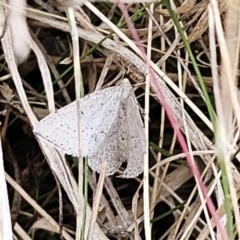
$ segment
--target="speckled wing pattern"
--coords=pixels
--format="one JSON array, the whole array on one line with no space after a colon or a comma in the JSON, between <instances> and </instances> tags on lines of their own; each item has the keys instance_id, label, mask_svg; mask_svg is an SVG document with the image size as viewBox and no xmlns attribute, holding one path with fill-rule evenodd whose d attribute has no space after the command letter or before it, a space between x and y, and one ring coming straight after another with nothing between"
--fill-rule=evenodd
<instances>
[{"instance_id":1,"label":"speckled wing pattern","mask_svg":"<svg viewBox=\"0 0 240 240\"><path fill-rule=\"evenodd\" d=\"M127 143L128 154L127 161L127 167L123 173L120 177L127 178L133 178L137 176L141 173L142 173L144 164L143 161L144 156L146 149L146 142L144 130L143 125L139 111L135 96L133 92L134 91L131 91L124 105L124 108L126 116L127 122L126 126L128 134Z\"/></svg>"},{"instance_id":2,"label":"speckled wing pattern","mask_svg":"<svg viewBox=\"0 0 240 240\"><path fill-rule=\"evenodd\" d=\"M137 177L143 170L143 157L145 150L145 139L142 122L131 86L128 80L124 79L120 85L102 90L88 95L80 100L80 106L82 129L82 156L88 156L88 163L92 170L99 172L101 171L101 165L104 160L108 162L107 175L112 175L117 171L123 162L127 161L127 167L121 176L125 178ZM78 156L77 109L77 104L74 102L66 106L42 119L37 126L33 129L34 134L58 149L69 155Z\"/></svg>"},{"instance_id":3,"label":"speckled wing pattern","mask_svg":"<svg viewBox=\"0 0 240 240\"><path fill-rule=\"evenodd\" d=\"M82 136L83 140L82 144L83 156L87 156L91 153L97 152L98 150L106 139L107 132L112 128L112 124L118 116L121 94L122 96L122 89L117 87L111 87L86 96L80 100L80 107L82 126ZM77 116L76 101L68 105L42 119L33 131L34 133L65 153L69 155L78 156L78 135L77 131L78 127Z\"/></svg>"},{"instance_id":4,"label":"speckled wing pattern","mask_svg":"<svg viewBox=\"0 0 240 240\"><path fill-rule=\"evenodd\" d=\"M127 160L127 142L123 137L127 137L126 126L126 119L124 114L124 118L122 117L123 111L120 107L119 112L121 112L118 117L113 124L112 127L107 134L106 137L108 139L104 144L104 146L100 147L98 152L96 154L92 154L88 156L88 163L92 170L99 172L101 171L101 165L104 160L108 161L107 171L107 175L112 175L119 169L123 162Z\"/></svg>"}]
</instances>

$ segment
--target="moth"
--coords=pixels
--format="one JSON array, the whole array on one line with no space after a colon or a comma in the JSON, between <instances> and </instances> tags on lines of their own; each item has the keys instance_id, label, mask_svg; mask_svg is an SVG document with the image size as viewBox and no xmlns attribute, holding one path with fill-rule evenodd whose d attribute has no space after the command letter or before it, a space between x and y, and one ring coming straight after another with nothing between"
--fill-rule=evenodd
<instances>
[{"instance_id":1,"label":"moth","mask_svg":"<svg viewBox=\"0 0 240 240\"><path fill-rule=\"evenodd\" d=\"M118 171L123 162L127 162L127 167L120 177L127 178L133 178L139 175L143 170L143 161L146 145L144 129L134 94L130 83L128 79L124 79L121 84L116 86L107 88L90 94L80 100L81 123L82 133L82 143L81 156L88 156L88 163L92 170L100 173L103 160L108 162L106 175L111 175ZM39 122L33 131L35 135L66 154L74 156L78 156L78 129L77 106L76 101L47 116Z\"/></svg>"}]
</instances>

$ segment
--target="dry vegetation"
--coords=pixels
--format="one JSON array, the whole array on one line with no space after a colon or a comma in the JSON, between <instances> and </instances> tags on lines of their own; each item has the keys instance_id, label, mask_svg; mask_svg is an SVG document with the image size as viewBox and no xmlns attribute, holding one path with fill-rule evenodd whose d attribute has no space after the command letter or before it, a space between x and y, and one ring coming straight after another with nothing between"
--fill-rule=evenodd
<instances>
[{"instance_id":1,"label":"dry vegetation","mask_svg":"<svg viewBox=\"0 0 240 240\"><path fill-rule=\"evenodd\" d=\"M174 1L171 6L189 43L196 63L194 63L163 1L150 6L139 4L125 5L141 41L135 41L118 5L105 2L87 3L74 11L80 48L81 70L86 94L98 89L110 86L126 77L131 81L137 98L149 125L149 155L144 167L144 175L150 178L122 179L115 176L103 178L89 170L87 174L79 174L77 161L68 155L66 162L64 156L34 137L31 129L42 118L55 108L59 108L73 101L76 97L75 91L76 61L75 48L73 47L70 27L72 12L68 9L70 24L64 11L59 11L56 5L40 0L29 0L26 13L30 35L28 39L32 51L25 62L21 57L16 59L22 64L16 64L13 49L19 48L21 36L12 34L8 29L18 28L17 24L9 25L9 6L5 1L1 0L2 32L2 44L0 96L2 129L1 135L5 180L3 169L0 169L1 178L0 223L2 239L11 239L11 227L8 223L8 201L4 183L6 178L13 231L16 239L61 239L80 239L82 222L86 222L85 230L86 236L92 231L93 236L84 239L170 239L195 239L199 240L212 239L240 239L238 199L240 182L238 146L239 132L239 108L238 94L239 58L239 26L240 6L238 1L218 1L199 0ZM197 166L217 211L217 215L212 219L211 203L205 204L203 188L194 167ZM176 122L184 136L179 142L179 134L173 130L163 105ZM147 62L138 47L140 42L152 62ZM77 185L77 181L87 181L88 192ZM88 202L86 220L83 219L84 201ZM187 144L189 151L188 158L181 147ZM150 94L144 82L150 81L151 89ZM210 104L214 106L218 121L216 120ZM151 75L145 75L150 65L152 70ZM96 202L97 196L101 196L99 206ZM98 216L95 223L93 216L93 211ZM201 75L206 87L206 92L201 81Z\"/></svg>"}]
</instances>

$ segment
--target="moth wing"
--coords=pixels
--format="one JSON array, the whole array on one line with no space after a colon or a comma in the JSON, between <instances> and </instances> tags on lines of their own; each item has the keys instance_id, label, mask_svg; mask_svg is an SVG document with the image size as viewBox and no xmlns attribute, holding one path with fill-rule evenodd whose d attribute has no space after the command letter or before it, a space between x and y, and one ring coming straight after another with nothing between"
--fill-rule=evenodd
<instances>
[{"instance_id":1,"label":"moth wing","mask_svg":"<svg viewBox=\"0 0 240 240\"><path fill-rule=\"evenodd\" d=\"M33 130L34 134L44 140L45 142L67 154L76 156L76 152L74 149L74 142L77 142L77 135L75 125L75 121L76 117L75 115L76 107L76 103L74 102L58 110L54 113L49 114L48 116L41 120L39 122Z\"/></svg>"},{"instance_id":2,"label":"moth wing","mask_svg":"<svg viewBox=\"0 0 240 240\"><path fill-rule=\"evenodd\" d=\"M118 108L119 108L122 89L118 86L105 89L92 94L90 94L80 100L80 106L82 129L82 144L83 156L87 156L92 152L97 152L111 126L117 115ZM78 156L78 122L76 106L76 101L68 105L42 119L33 130L34 134L38 136L51 145L69 155Z\"/></svg>"},{"instance_id":3,"label":"moth wing","mask_svg":"<svg viewBox=\"0 0 240 240\"><path fill-rule=\"evenodd\" d=\"M119 177L126 178L132 178L136 177L143 172L144 165L143 161L146 147L146 142L143 124L142 121L137 104L134 93L132 92L126 101L126 112L127 126L128 136L127 140L128 148L128 152L127 167L124 171L122 175Z\"/></svg>"},{"instance_id":4,"label":"moth wing","mask_svg":"<svg viewBox=\"0 0 240 240\"><path fill-rule=\"evenodd\" d=\"M88 156L88 163L91 169L96 172L100 173L101 169L101 166L103 161L107 161L108 164L107 167L106 175L112 175L118 170L122 163L126 160L127 154L127 150L126 133L127 135L126 128L126 118L123 109L119 108L118 115L115 119L115 120L106 136L106 140L103 147L99 148L99 150L97 153Z\"/></svg>"}]
</instances>

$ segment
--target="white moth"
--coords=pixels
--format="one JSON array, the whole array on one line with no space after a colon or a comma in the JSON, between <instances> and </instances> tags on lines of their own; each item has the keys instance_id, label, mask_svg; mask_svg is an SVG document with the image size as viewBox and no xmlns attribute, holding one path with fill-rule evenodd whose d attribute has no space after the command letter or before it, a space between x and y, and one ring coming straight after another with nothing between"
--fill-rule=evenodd
<instances>
[{"instance_id":1,"label":"white moth","mask_svg":"<svg viewBox=\"0 0 240 240\"><path fill-rule=\"evenodd\" d=\"M126 178L133 178L139 175L143 170L143 159L146 145L144 131L142 122L136 102L135 96L128 80L124 79L120 85L95 92L86 96L80 100L80 104L82 135L82 156L87 156L89 165L93 171L101 172L101 165L104 160L108 162L107 175L113 175L119 168L123 162L127 162L127 167L120 177ZM41 138L51 145L69 155L78 156L78 132L76 101L53 113L41 120L37 126L33 130L34 134Z\"/></svg>"}]
</instances>

